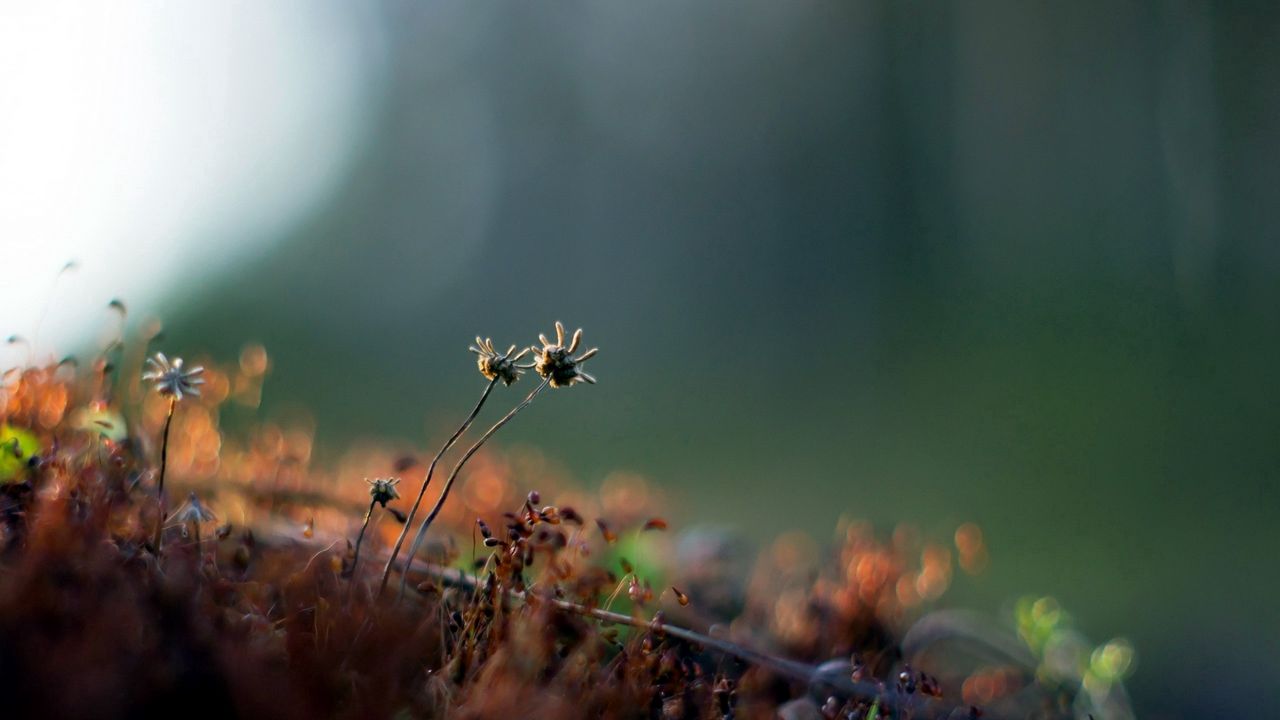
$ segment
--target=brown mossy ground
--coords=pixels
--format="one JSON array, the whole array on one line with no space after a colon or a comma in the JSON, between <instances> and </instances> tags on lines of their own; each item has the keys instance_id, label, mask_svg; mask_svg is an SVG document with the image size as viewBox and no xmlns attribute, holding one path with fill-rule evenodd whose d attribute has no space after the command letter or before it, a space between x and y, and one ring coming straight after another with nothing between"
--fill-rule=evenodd
<instances>
[{"instance_id":1,"label":"brown mossy ground","mask_svg":"<svg viewBox=\"0 0 1280 720\"><path fill-rule=\"evenodd\" d=\"M378 594L378 575L398 526L396 515L378 508L356 568L351 544L367 504L361 479L395 464L412 488L422 479L416 460L366 453L367 471L347 478L353 459L330 473L310 467L307 436L261 424L236 440L218 422L225 405L253 395L266 367L251 358L225 371L209 368L205 394L176 410L163 549L152 548L151 536L160 514L154 458L164 403L130 382L116 384L104 362L82 371L68 365L11 371L0 390L0 450L8 454L0 475L0 717L145 717L156 715L239 717L678 718L772 718L786 702L794 717L967 717L973 698L973 668L929 668L937 677L904 667L898 641L906 620L945 589L953 567L951 549L905 536L881 543L865 524L844 527L833 549L809 558L802 542L784 538L754 562L716 536L675 538L656 517L662 498L624 482L593 496L572 490L544 459L485 451L409 577L409 593L398 599L395 574L386 593ZM837 673L882 696L845 697L794 676L666 634L663 623L709 633L812 667L839 658ZM1054 716L1061 707L1059 694L1038 689L1025 673L1014 673L1004 694L1022 693L1020 716ZM184 522L174 512L191 490L221 517L212 523ZM635 619L634 626L609 624L565 608L568 602L585 611L607 605ZM523 494L535 486L576 506L549 506ZM478 579L472 584L449 582L441 567L465 567ZM478 543L477 515L493 529L490 543ZM642 552L634 567L621 553Z\"/></svg>"}]
</instances>

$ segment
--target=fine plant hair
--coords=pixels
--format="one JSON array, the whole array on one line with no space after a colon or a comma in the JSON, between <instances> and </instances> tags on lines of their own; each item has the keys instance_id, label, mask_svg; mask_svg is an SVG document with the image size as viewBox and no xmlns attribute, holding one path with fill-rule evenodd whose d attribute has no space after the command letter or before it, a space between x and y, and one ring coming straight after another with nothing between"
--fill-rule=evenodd
<instances>
[{"instance_id":1,"label":"fine plant hair","mask_svg":"<svg viewBox=\"0 0 1280 720\"><path fill-rule=\"evenodd\" d=\"M197 557L203 559L204 555L204 548L201 528L203 524L217 522L217 515L201 502L195 492L190 492L186 502L168 519L169 523L179 525L182 529L184 535L190 532L194 537Z\"/></svg>"}]
</instances>

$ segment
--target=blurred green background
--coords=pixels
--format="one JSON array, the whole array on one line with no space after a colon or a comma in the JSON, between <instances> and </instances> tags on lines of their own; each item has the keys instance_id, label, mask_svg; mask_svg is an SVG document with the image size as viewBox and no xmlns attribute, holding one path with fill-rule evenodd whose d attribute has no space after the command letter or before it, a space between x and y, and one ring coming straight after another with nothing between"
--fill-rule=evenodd
<instances>
[{"instance_id":1,"label":"blurred green background","mask_svg":"<svg viewBox=\"0 0 1280 720\"><path fill-rule=\"evenodd\" d=\"M482 386L464 349L476 333L523 344L561 318L603 349L590 368L601 384L556 395L506 432L504 443L536 443L590 485L615 469L638 470L686 500L680 520L729 524L759 541L799 527L825 540L840 515L913 522L940 539L966 520L983 526L993 559L986 575L955 587L952 601L996 611L1024 592L1055 595L1094 641L1125 635L1138 649L1138 671L1129 684L1140 717L1258 716L1280 702L1277 546L1280 302L1280 9L1274 3L1112 2L658 2L392 3L378 7L377 72L366 78L367 120L342 179L321 204L229 272L185 286L164 313L172 348L231 359L245 341L263 341L274 360L263 413L304 408L316 418L321 450L334 453L363 437L397 437L420 442L466 410Z\"/></svg>"}]
</instances>

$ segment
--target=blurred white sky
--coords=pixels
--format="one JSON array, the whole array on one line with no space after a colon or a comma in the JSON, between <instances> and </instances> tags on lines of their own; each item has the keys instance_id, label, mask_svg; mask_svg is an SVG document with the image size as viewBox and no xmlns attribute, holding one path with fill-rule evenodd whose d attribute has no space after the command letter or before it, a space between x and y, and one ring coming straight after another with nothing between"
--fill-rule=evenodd
<instances>
[{"instance_id":1,"label":"blurred white sky","mask_svg":"<svg viewBox=\"0 0 1280 720\"><path fill-rule=\"evenodd\" d=\"M38 341L38 357L59 356L98 332L111 298L124 299L133 317L162 312L156 302L256 251L332 192L349 164L376 100L383 68L378 18L354 3L322 2L115 3L0 2L0 286L0 339L16 334ZM27 348L0 343L0 368L22 361ZM54 285L60 269L73 259L79 266Z\"/></svg>"}]
</instances>

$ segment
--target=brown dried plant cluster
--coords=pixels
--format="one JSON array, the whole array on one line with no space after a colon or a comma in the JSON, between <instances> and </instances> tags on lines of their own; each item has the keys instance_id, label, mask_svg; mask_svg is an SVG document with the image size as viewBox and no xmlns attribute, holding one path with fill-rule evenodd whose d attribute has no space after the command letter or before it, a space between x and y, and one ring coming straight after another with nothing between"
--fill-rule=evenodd
<instances>
[{"instance_id":1,"label":"brown dried plant cluster","mask_svg":"<svg viewBox=\"0 0 1280 720\"><path fill-rule=\"evenodd\" d=\"M145 377L139 371L145 349L101 357L85 369L70 364L12 369L0 389L0 716L122 718L177 713L231 717L444 718L826 718L1063 717L1072 715L1072 690L1039 686L1029 668L1007 661L995 668L1012 676L1007 695L972 703L964 683L993 665L943 664L904 650L902 630L921 604L933 601L951 579L950 550L904 537L882 544L866 525L848 525L829 555L806 551L796 538L780 538L748 571L749 558L724 536L691 531L673 539L657 491L635 478L619 474L594 495L575 491L544 458L481 448L546 388L596 382L581 366L596 354L557 322L555 341L499 354L487 338L472 347L487 385L474 409L428 463L410 509L400 510L402 480L384 473L360 485L361 469L389 468L401 476L419 467L416 459L373 450L345 460L332 472L310 467L311 440L305 431L262 424L238 439L221 428L220 409L227 403L255 404L268 363L262 348L249 348L232 367L185 370L181 360L156 355ZM423 518L416 517L437 465L473 424L497 384L512 385L530 368L542 381L459 455ZM166 469L187 494L185 503L168 513L163 499ZM548 504L536 490L517 497L515 487L551 487L567 504ZM982 551L980 530L964 534L966 553ZM920 656L929 672L909 666Z\"/></svg>"}]
</instances>

